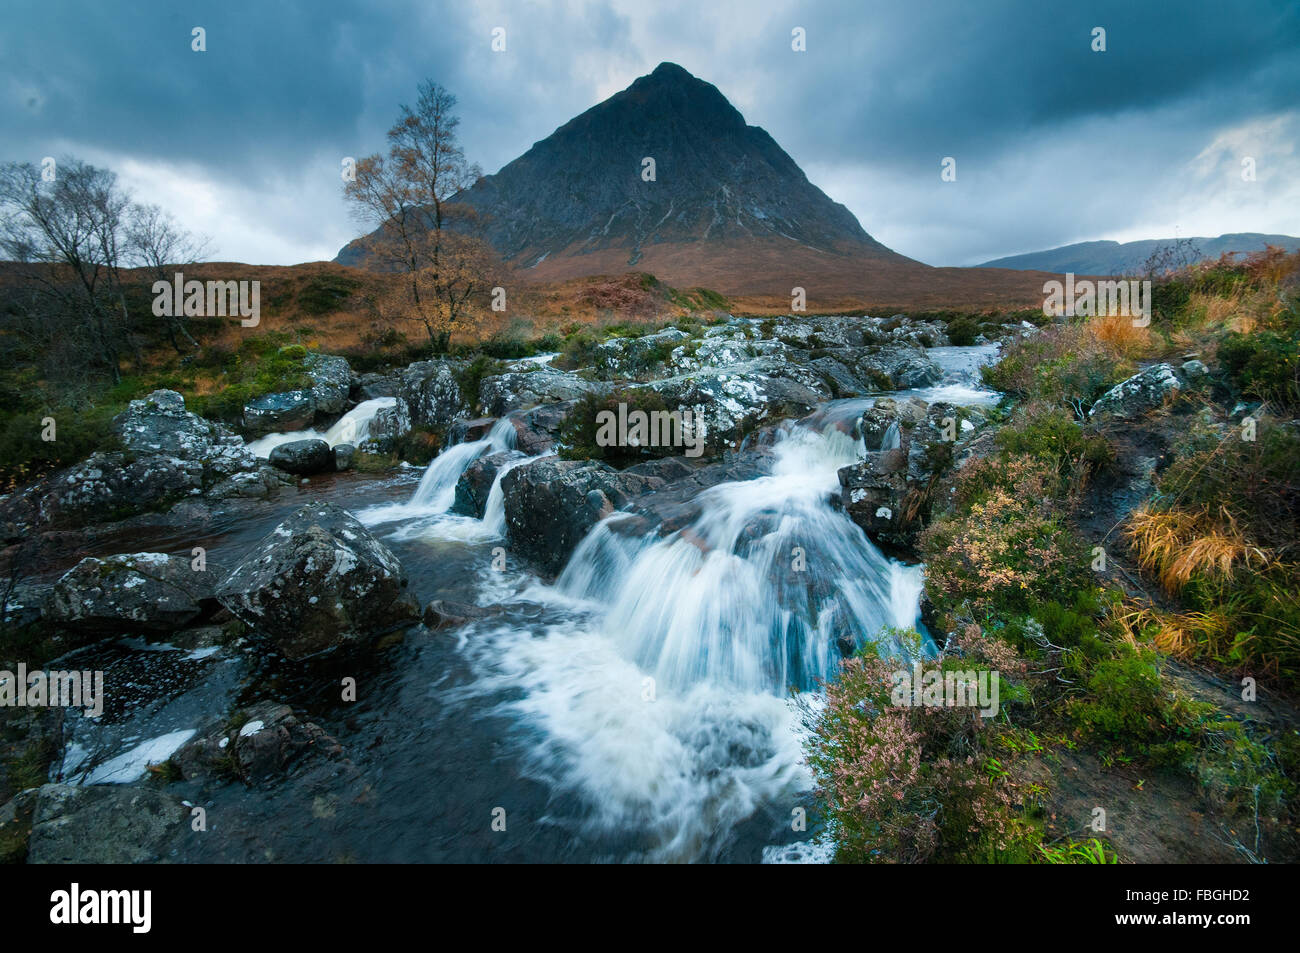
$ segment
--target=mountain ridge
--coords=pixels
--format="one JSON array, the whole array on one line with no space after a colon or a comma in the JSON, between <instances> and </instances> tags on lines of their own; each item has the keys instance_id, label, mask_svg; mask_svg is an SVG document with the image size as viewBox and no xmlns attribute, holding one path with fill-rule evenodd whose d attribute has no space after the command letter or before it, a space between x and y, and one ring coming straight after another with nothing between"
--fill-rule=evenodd
<instances>
[{"instance_id":1,"label":"mountain ridge","mask_svg":"<svg viewBox=\"0 0 1300 953\"><path fill-rule=\"evenodd\" d=\"M1049 249L993 259L975 266L982 269L994 268L1098 275L1132 273L1139 271L1149 256L1161 247L1172 247L1176 239L1145 239L1125 243L1109 240L1080 242ZM1263 250L1268 244L1278 245L1292 252L1300 248L1300 237L1259 233L1226 233L1216 237L1197 237L1182 240L1197 243L1202 259L1216 259L1224 252L1246 253Z\"/></svg>"}]
</instances>

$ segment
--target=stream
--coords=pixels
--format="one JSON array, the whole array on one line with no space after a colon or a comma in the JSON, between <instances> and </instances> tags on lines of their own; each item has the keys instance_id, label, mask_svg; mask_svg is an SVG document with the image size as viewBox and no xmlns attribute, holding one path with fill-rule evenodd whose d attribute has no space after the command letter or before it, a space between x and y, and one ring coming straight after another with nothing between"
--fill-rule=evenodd
<instances>
[{"instance_id":1,"label":"stream","mask_svg":"<svg viewBox=\"0 0 1300 953\"><path fill-rule=\"evenodd\" d=\"M449 447L424 470L408 467L379 476L350 472L317 478L198 536L173 527L103 541L101 554L148 550L184 554L201 545L218 565L230 568L287 514L312 498L343 505L398 555L422 604L437 598L495 608L492 614L464 625L385 639L366 652L291 664L252 644L191 650L127 640L93 646L64 658L61 666L105 670L106 710L98 721L70 713L71 737L50 779L94 784L134 781L214 718L266 698L286 703L340 741L357 770L354 776L290 778L266 787L182 780L170 788L207 808L208 832L178 840L172 859L193 862L616 862L633 861L820 862L827 850L809 844L817 826L792 690L811 693L836 671L842 645L874 639L883 627L916 627L923 572L884 556L831 502L839 468L860 459L863 449L844 426L872 402L868 398L830 402L806 419L781 425L764 475L703 490L693 523L669 535L637 532L619 513L596 525L553 582L539 578L506 553L504 503L498 474L482 520L449 513L460 473L480 455L513 447L513 427L503 422L481 440ZM937 386L890 395L970 405L997 401L978 381L978 367L994 358L996 345L930 349L946 373ZM370 404L336 425L338 438L362 436ZM358 701L341 701L340 682L355 677ZM809 812L808 830L791 829L797 807Z\"/></svg>"}]
</instances>

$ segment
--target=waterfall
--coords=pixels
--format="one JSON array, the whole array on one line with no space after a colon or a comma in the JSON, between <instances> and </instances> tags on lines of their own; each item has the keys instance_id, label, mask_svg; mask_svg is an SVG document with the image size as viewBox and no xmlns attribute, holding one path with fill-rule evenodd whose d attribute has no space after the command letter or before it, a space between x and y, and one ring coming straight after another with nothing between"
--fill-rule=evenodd
<instances>
[{"instance_id":1,"label":"waterfall","mask_svg":"<svg viewBox=\"0 0 1300 953\"><path fill-rule=\"evenodd\" d=\"M601 832L639 831L645 858L656 860L711 859L759 803L796 804L812 782L803 764L799 721L787 694L792 687L816 690L817 680L833 677L843 653L878 637L883 626L916 626L922 571L887 559L830 499L838 490L837 470L859 459L860 442L831 424L823 432L788 424L773 447L773 466L765 477L715 486L696 497L700 515L672 534L635 533L626 515L614 514L596 526L581 543L554 586L533 582L512 598L500 590L500 573L484 570L484 592L507 611L483 633L462 643L480 676L463 695L510 696L501 706L521 719L532 771L581 796L590 809L582 823Z\"/></svg>"},{"instance_id":2,"label":"waterfall","mask_svg":"<svg viewBox=\"0 0 1300 953\"><path fill-rule=\"evenodd\" d=\"M791 426L776 446L776 462L770 475L745 482L723 484L704 491L697 500L703 512L691 525L666 537L630 537L620 532L616 516L597 526L575 553L556 585L570 596L603 602L608 608L604 626L626 655L664 686L682 689L701 682L780 694L790 687L809 688L834 674L843 648L860 646L887 626L905 628L915 625L921 574L885 558L828 498L838 489L837 469L857 460L857 442L833 427L822 434Z\"/></svg>"},{"instance_id":3,"label":"waterfall","mask_svg":"<svg viewBox=\"0 0 1300 953\"><path fill-rule=\"evenodd\" d=\"M396 397L380 397L361 402L324 432L313 429L294 432L270 434L246 443L246 449L261 458L268 458L272 450L279 445L303 439L323 439L332 447L342 443L360 444L369 434L370 425L379 410L396 406Z\"/></svg>"},{"instance_id":4,"label":"waterfall","mask_svg":"<svg viewBox=\"0 0 1300 953\"><path fill-rule=\"evenodd\" d=\"M515 448L517 435L515 428L508 418L503 417L494 424L487 436L479 440L458 444L443 450L429 465L411 501L411 506L428 512L443 513L450 509L454 502L456 485L460 477L469 466L483 454Z\"/></svg>"},{"instance_id":5,"label":"waterfall","mask_svg":"<svg viewBox=\"0 0 1300 953\"><path fill-rule=\"evenodd\" d=\"M901 447L901 432L899 427L898 420L893 420L888 426L882 438L880 450L885 451L897 449Z\"/></svg>"}]
</instances>

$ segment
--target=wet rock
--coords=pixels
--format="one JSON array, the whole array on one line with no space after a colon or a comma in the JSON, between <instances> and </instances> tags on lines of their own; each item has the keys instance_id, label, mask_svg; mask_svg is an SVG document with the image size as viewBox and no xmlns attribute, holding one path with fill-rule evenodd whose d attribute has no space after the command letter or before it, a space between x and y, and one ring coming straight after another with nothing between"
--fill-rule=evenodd
<instances>
[{"instance_id":1,"label":"wet rock","mask_svg":"<svg viewBox=\"0 0 1300 953\"><path fill-rule=\"evenodd\" d=\"M546 404L513 414L509 418L516 431L516 448L527 455L536 456L550 452L557 441L562 427L577 401L565 401L557 403Z\"/></svg>"},{"instance_id":2,"label":"wet rock","mask_svg":"<svg viewBox=\"0 0 1300 953\"><path fill-rule=\"evenodd\" d=\"M907 453L901 448L892 450L871 452L865 461L842 468L837 472L841 488L841 501L846 514L874 540L899 545L911 545L916 537L905 528L904 498L907 492Z\"/></svg>"},{"instance_id":3,"label":"wet rock","mask_svg":"<svg viewBox=\"0 0 1300 953\"><path fill-rule=\"evenodd\" d=\"M411 423L415 426L436 429L446 428L455 419L466 415L469 409L460 388L453 366L448 361L428 361L411 364L403 371L398 395L408 406Z\"/></svg>"},{"instance_id":4,"label":"wet rock","mask_svg":"<svg viewBox=\"0 0 1300 953\"><path fill-rule=\"evenodd\" d=\"M526 459L528 455L515 450L505 450L481 456L469 465L458 480L455 490L455 501L452 508L452 513L482 518L492 486L502 467L514 461Z\"/></svg>"},{"instance_id":5,"label":"wet rock","mask_svg":"<svg viewBox=\"0 0 1300 953\"><path fill-rule=\"evenodd\" d=\"M492 417L481 417L468 420L460 419L454 421L448 429L446 442L448 446L484 439L498 420Z\"/></svg>"},{"instance_id":6,"label":"wet rock","mask_svg":"<svg viewBox=\"0 0 1300 953\"><path fill-rule=\"evenodd\" d=\"M1148 367L1110 389L1095 402L1090 411L1090 417L1096 418L1105 416L1117 419L1132 419L1160 407L1184 386L1172 366L1166 363L1158 363Z\"/></svg>"},{"instance_id":7,"label":"wet rock","mask_svg":"<svg viewBox=\"0 0 1300 953\"><path fill-rule=\"evenodd\" d=\"M243 412L243 430L251 438L273 433L284 433L298 431L309 428L313 423L316 412L316 404L311 390L296 390L260 396L246 403Z\"/></svg>"},{"instance_id":8,"label":"wet rock","mask_svg":"<svg viewBox=\"0 0 1300 953\"><path fill-rule=\"evenodd\" d=\"M86 636L104 637L133 634L163 636L188 624L214 608L214 589L222 574L220 568L209 563L204 570L196 570L190 558L159 553L140 553L84 558L53 585L45 607L45 620Z\"/></svg>"},{"instance_id":9,"label":"wet rock","mask_svg":"<svg viewBox=\"0 0 1300 953\"><path fill-rule=\"evenodd\" d=\"M618 471L598 461L562 461L551 457L512 468L502 479L509 546L513 552L533 562L548 573L559 573L573 550L595 524L633 498L664 484L659 478Z\"/></svg>"},{"instance_id":10,"label":"wet rock","mask_svg":"<svg viewBox=\"0 0 1300 953\"><path fill-rule=\"evenodd\" d=\"M345 357L311 353L304 359L304 365L312 380L311 395L316 412L331 415L343 413L347 408L354 379L352 370Z\"/></svg>"},{"instance_id":11,"label":"wet rock","mask_svg":"<svg viewBox=\"0 0 1300 953\"><path fill-rule=\"evenodd\" d=\"M408 405L401 397L397 397L394 406L380 408L371 420L366 437L357 449L367 453L386 453L393 449L398 439L412 430L412 422Z\"/></svg>"},{"instance_id":12,"label":"wet rock","mask_svg":"<svg viewBox=\"0 0 1300 953\"><path fill-rule=\"evenodd\" d=\"M937 363L923 356L913 356L905 358L896 364L891 371L891 376L896 387L900 389L909 389L929 386L938 382L942 376L942 369Z\"/></svg>"},{"instance_id":13,"label":"wet rock","mask_svg":"<svg viewBox=\"0 0 1300 953\"><path fill-rule=\"evenodd\" d=\"M356 460L357 448L351 443L340 443L333 448L333 469L338 472L342 472L352 468Z\"/></svg>"},{"instance_id":14,"label":"wet rock","mask_svg":"<svg viewBox=\"0 0 1300 953\"><path fill-rule=\"evenodd\" d=\"M285 472L297 475L310 475L332 471L334 467L334 455L330 446L324 439L310 438L281 444L272 449L268 460L272 466Z\"/></svg>"},{"instance_id":15,"label":"wet rock","mask_svg":"<svg viewBox=\"0 0 1300 953\"><path fill-rule=\"evenodd\" d=\"M398 558L346 511L332 504L316 502L302 506L272 531L218 587L216 595L220 602L244 623L273 642L290 659L299 659L348 643L355 643L409 624L418 617L418 606L406 589L407 576Z\"/></svg>"},{"instance_id":16,"label":"wet rock","mask_svg":"<svg viewBox=\"0 0 1300 953\"><path fill-rule=\"evenodd\" d=\"M359 376L356 387L360 401L385 397L397 397L400 387L400 377L396 375L373 372L368 372Z\"/></svg>"},{"instance_id":17,"label":"wet rock","mask_svg":"<svg viewBox=\"0 0 1300 953\"><path fill-rule=\"evenodd\" d=\"M265 700L247 709L237 726L225 723L209 726L170 758L186 780L215 775L233 775L246 783L257 784L310 773L319 781L328 775L355 776L356 771L339 742L314 723L299 718L290 706Z\"/></svg>"},{"instance_id":18,"label":"wet rock","mask_svg":"<svg viewBox=\"0 0 1300 953\"><path fill-rule=\"evenodd\" d=\"M609 384L585 380L578 375L544 366L536 370L525 372L513 372L484 378L480 385L479 399L486 413L495 416L504 416L512 411L544 404L550 404L579 399L589 393L608 393L611 388Z\"/></svg>"},{"instance_id":19,"label":"wet rock","mask_svg":"<svg viewBox=\"0 0 1300 953\"><path fill-rule=\"evenodd\" d=\"M122 785L88 785L46 784L39 789L29 844L28 863L136 864L157 862L169 857L171 844L188 829L188 809L178 800L159 789Z\"/></svg>"}]
</instances>

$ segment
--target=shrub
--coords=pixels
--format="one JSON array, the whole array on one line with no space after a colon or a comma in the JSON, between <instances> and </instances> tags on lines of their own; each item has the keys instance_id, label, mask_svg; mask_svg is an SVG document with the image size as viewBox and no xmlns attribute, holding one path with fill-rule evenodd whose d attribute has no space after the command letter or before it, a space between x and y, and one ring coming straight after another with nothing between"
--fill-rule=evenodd
<instances>
[{"instance_id":1,"label":"shrub","mask_svg":"<svg viewBox=\"0 0 1300 953\"><path fill-rule=\"evenodd\" d=\"M1085 583L1090 565L1085 548L1054 511L1050 502L1051 490L1058 478L1048 463L1023 456L1015 456L1002 461L987 459L966 467L954 487L955 510L932 523L921 535L920 547L927 560L930 597L945 611L966 604L980 613L1023 612L1044 601L1075 591Z\"/></svg>"},{"instance_id":2,"label":"shrub","mask_svg":"<svg viewBox=\"0 0 1300 953\"><path fill-rule=\"evenodd\" d=\"M1248 334L1235 332L1228 334L1218 345L1217 355L1233 382L1243 394L1263 400L1276 401L1287 406L1300 406L1300 336L1289 333L1258 330Z\"/></svg>"},{"instance_id":3,"label":"shrub","mask_svg":"<svg viewBox=\"0 0 1300 953\"><path fill-rule=\"evenodd\" d=\"M1003 724L969 707L915 707L894 705L895 671L910 666L909 659L882 659L872 644L842 663L838 678L825 686L825 706L816 711L805 707L807 761L813 772L819 801L824 807L838 862L973 862L1038 860L1041 829L1036 820L1036 790L1025 777L1023 756L1004 742ZM985 637L972 626L953 643L954 655L922 663L923 673L989 669L1000 672L1000 683L1022 676L1024 667L1005 643ZM919 644L915 633L903 633L904 640Z\"/></svg>"},{"instance_id":4,"label":"shrub","mask_svg":"<svg viewBox=\"0 0 1300 953\"><path fill-rule=\"evenodd\" d=\"M626 404L628 413L639 410L649 414L668 411L668 407L660 394L649 388L630 388L616 391L608 395L590 394L580 399L566 418L560 432L560 440L563 445L560 454L563 459L599 459L618 467L627 466L649 458L675 455L681 452L680 448L665 446L655 447L601 446L596 442L599 429L597 418L602 411L618 412L620 402Z\"/></svg>"}]
</instances>

